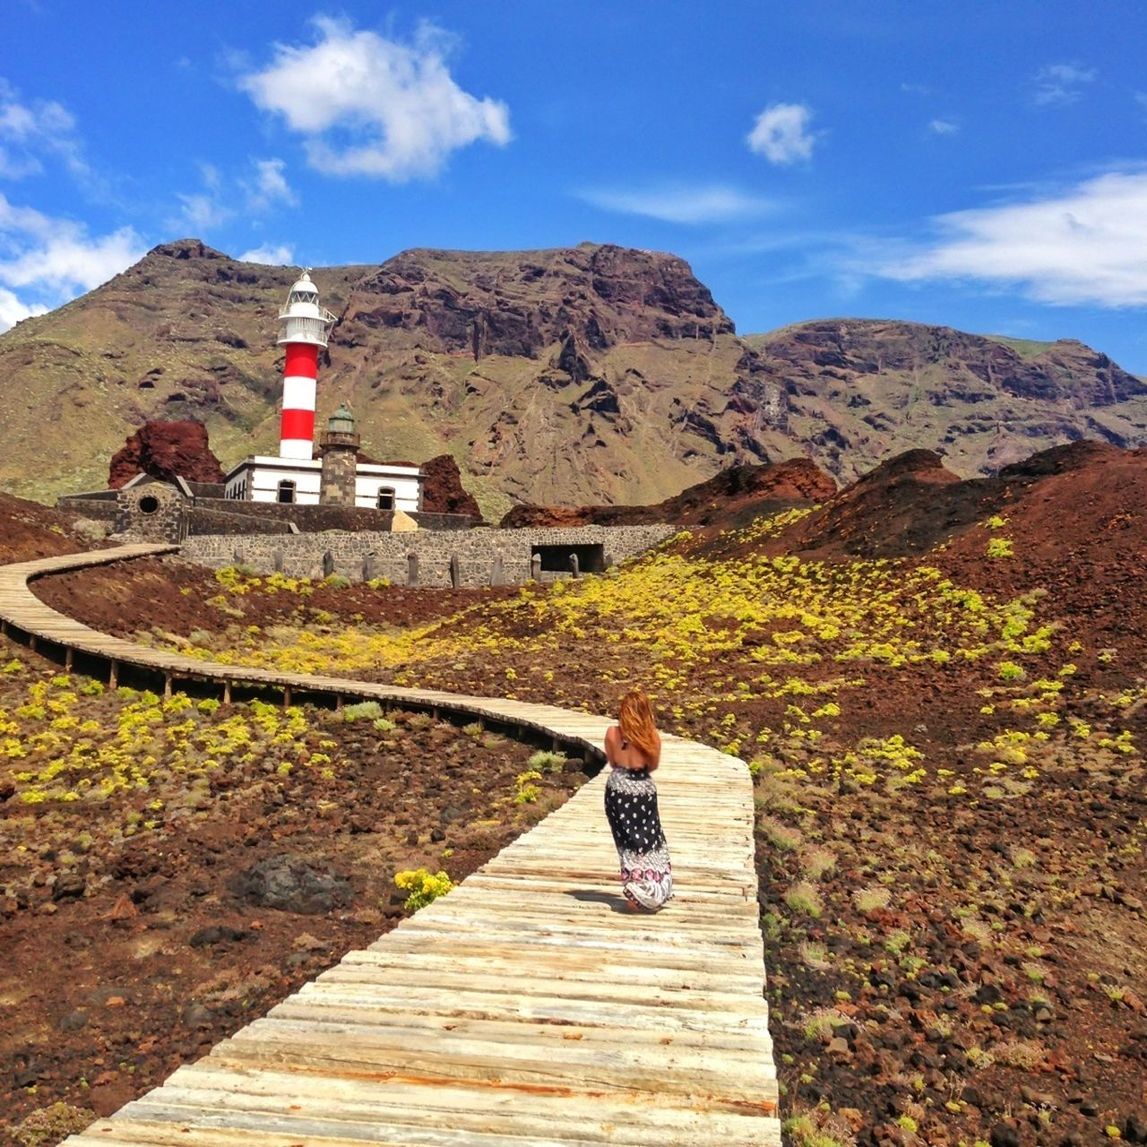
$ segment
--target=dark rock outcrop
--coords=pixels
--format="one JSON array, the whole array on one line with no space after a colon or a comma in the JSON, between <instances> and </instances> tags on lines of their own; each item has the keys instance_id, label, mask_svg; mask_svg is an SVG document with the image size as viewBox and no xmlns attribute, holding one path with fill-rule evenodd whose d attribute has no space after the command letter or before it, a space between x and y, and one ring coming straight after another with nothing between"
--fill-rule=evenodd
<instances>
[{"instance_id":1,"label":"dark rock outcrop","mask_svg":"<svg viewBox=\"0 0 1147 1147\"><path fill-rule=\"evenodd\" d=\"M420 465L424 476L422 495L422 510L429 513L468 515L477 524L482 523L482 513L475 499L463 488L459 467L451 454L442 454Z\"/></svg>"},{"instance_id":2,"label":"dark rock outcrop","mask_svg":"<svg viewBox=\"0 0 1147 1147\"><path fill-rule=\"evenodd\" d=\"M178 476L190 482L223 483L224 473L218 460L210 448L206 428L196 420L165 422L161 421L147 422L135 433L129 437L123 447L110 460L108 483L110 488L117 489L141 472L162 480L171 481Z\"/></svg>"}]
</instances>

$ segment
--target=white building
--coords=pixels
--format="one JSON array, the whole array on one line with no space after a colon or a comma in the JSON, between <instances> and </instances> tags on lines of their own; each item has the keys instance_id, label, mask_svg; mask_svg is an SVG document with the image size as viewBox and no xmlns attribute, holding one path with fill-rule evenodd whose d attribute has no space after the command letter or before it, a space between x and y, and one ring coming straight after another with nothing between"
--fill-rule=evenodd
<instances>
[{"instance_id":1,"label":"white building","mask_svg":"<svg viewBox=\"0 0 1147 1147\"><path fill-rule=\"evenodd\" d=\"M238 463L225 477L225 495L228 499L291 504L320 504L322 463L320 459L307 460L266 456L251 456ZM355 507L416 512L420 509L422 473L417 466L359 463L356 468Z\"/></svg>"}]
</instances>

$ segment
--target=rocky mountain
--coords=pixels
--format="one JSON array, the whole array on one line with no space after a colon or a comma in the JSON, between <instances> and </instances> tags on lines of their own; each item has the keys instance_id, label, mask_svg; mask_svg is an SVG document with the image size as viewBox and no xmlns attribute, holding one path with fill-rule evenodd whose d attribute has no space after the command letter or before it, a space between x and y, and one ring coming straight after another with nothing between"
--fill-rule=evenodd
<instances>
[{"instance_id":1,"label":"rocky mountain","mask_svg":"<svg viewBox=\"0 0 1147 1147\"><path fill-rule=\"evenodd\" d=\"M1147 443L1147 382L1128 373L1103 354L1071 339L1043 343L968 334L948 328L892 321L842 319L811 322L745 340L755 353L754 367L765 380L784 380L789 431L809 443L809 452L825 469L843 479L852 479L892 455L915 448L939 451L950 469L964 476L989 474L1052 445L1089 438L1129 448Z\"/></svg>"},{"instance_id":2,"label":"rocky mountain","mask_svg":"<svg viewBox=\"0 0 1147 1147\"><path fill-rule=\"evenodd\" d=\"M840 482L850 481L886 457L914 448L942 451L947 467L965 476L986 473L1055 443L1090 437L1130 447L1147 441L1147 384L1079 343L1029 344L904 323L852 319L814 322L744 339L685 262L671 255L584 243L576 248L504 253L409 250L380 265L312 269L323 303L339 317L320 367L319 419L345 401L355 412L365 449L373 458L425 460L448 452L490 521L515 504L656 504L730 467L808 457ZM249 453L275 451L281 364L275 318L298 271L237 262L193 239L157 247L136 265L84 297L0 335L0 417L6 429L0 488L45 501L64 491L102 486L112 454L147 420L199 420L225 468Z\"/></svg>"}]
</instances>

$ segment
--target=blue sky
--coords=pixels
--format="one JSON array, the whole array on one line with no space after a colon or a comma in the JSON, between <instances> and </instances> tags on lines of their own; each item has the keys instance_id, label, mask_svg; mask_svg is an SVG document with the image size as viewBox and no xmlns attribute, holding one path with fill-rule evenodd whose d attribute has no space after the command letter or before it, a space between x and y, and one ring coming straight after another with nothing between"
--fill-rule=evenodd
<instances>
[{"instance_id":1,"label":"blue sky","mask_svg":"<svg viewBox=\"0 0 1147 1147\"><path fill-rule=\"evenodd\" d=\"M161 242L194 235L233 256L304 265L381 262L405 248L526 249L595 241L668 251L684 256L744 334L829 315L899 318L1035 339L1082 338L1137 373L1147 373L1147 6L1139 0L1032 0L727 2L502 0L323 6L292 1L4 0L0 21L0 330L96 286Z\"/></svg>"}]
</instances>

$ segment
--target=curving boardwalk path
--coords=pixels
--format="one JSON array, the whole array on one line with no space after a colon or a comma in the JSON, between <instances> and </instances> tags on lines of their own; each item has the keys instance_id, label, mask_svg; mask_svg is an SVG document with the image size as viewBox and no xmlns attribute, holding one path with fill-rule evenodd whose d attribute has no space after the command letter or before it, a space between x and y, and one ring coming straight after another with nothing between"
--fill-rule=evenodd
<instances>
[{"instance_id":1,"label":"curving boardwalk path","mask_svg":"<svg viewBox=\"0 0 1147 1147\"><path fill-rule=\"evenodd\" d=\"M676 897L658 916L633 915L620 908L615 856L602 813L603 774L453 890L364 950L355 951L279 1005L138 1100L65 1142L70 1147L149 1145L156 1147L344 1147L367 1144L569 1147L576 1144L780 1145L781 1141L758 921L751 784L744 763L694 742L666 736L658 780L664 822L674 857ZM113 638L72 621L36 600L25 584L32 576L171 549L136 546L0 568L0 628L13 635L104 664L112 680L121 667L160 674L167 689L178 679L218 681L227 689L251 681L278 691L378 699L515 725L597 752L608 720L548 706L202 663Z\"/></svg>"}]
</instances>

